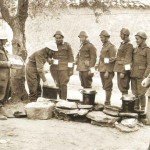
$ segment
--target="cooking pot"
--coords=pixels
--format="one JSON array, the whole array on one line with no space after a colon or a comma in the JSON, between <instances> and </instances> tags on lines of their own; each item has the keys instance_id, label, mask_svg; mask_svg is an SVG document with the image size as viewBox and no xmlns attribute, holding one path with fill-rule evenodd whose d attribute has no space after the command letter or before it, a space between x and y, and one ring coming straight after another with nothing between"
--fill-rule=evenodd
<instances>
[{"instance_id":1,"label":"cooking pot","mask_svg":"<svg viewBox=\"0 0 150 150\"><path fill-rule=\"evenodd\" d=\"M57 99L58 91L59 93L59 88L55 86L47 86L43 85L42 97L50 99Z\"/></svg>"},{"instance_id":2,"label":"cooking pot","mask_svg":"<svg viewBox=\"0 0 150 150\"><path fill-rule=\"evenodd\" d=\"M94 105L95 101L95 96L97 92L94 90L89 88L87 89L80 90L81 94L82 92L83 98L83 104L88 105Z\"/></svg>"}]
</instances>

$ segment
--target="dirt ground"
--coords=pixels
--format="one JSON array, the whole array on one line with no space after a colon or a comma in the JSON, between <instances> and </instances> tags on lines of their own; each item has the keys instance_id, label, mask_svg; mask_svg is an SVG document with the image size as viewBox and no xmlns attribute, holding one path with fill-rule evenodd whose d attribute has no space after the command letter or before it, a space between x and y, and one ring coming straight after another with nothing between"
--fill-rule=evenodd
<instances>
[{"instance_id":1,"label":"dirt ground","mask_svg":"<svg viewBox=\"0 0 150 150\"><path fill-rule=\"evenodd\" d=\"M82 149L91 150L147 150L150 140L150 126L145 126L140 128L140 130L133 133L123 133L114 128L102 127L92 125L88 123L70 122L63 121L55 119L47 120L39 120L19 119L11 118L11 119L0 121L0 143L3 142L0 145L0 150L84 150ZM70 81L68 91L69 89L68 96L69 98L73 98L82 99L82 96L79 91L80 85L79 79L77 75L72 76ZM104 103L104 92L102 89L101 84L97 84L101 81L100 80L98 75L96 75L93 80L93 87L97 90L96 101L98 103ZM24 108L25 103L20 102L18 103L11 103L6 105L5 107L9 112L13 112L17 110L21 111L25 109ZM112 99L112 105L120 106L121 104L119 92L116 86L116 79L114 79L114 87ZM47 74L47 78L49 79L51 83L53 82L50 74Z\"/></svg>"},{"instance_id":2,"label":"dirt ground","mask_svg":"<svg viewBox=\"0 0 150 150\"><path fill-rule=\"evenodd\" d=\"M41 121L37 120L19 119L10 119L6 121L0 121L0 138L8 141L4 144L0 144L0 149L3 150L84 150L82 149L91 150L147 150L149 142L150 132L150 127L146 127L146 126L142 128L138 131L134 133L127 134L119 132L115 129L103 127L94 126L90 124L85 123L67 122L54 119Z\"/></svg>"}]
</instances>

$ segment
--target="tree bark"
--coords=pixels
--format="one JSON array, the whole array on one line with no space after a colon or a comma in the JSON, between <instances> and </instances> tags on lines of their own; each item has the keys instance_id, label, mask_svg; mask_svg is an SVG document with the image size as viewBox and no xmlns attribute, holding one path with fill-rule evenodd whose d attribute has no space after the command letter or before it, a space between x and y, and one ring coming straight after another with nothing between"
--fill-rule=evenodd
<instances>
[{"instance_id":1,"label":"tree bark","mask_svg":"<svg viewBox=\"0 0 150 150\"><path fill-rule=\"evenodd\" d=\"M5 0L0 0L0 4L1 12L2 16L7 23L9 24L12 29L13 33L13 38L12 42L13 50L13 54L20 56L21 56L24 61L26 60L27 56L26 46L25 29L25 23L28 16L28 0L18 0L18 4L17 13L15 17L10 16L9 11L6 6L5 4ZM11 96L14 101L17 100L23 100L27 99L27 93L25 89L25 68L21 69L11 69Z\"/></svg>"}]
</instances>

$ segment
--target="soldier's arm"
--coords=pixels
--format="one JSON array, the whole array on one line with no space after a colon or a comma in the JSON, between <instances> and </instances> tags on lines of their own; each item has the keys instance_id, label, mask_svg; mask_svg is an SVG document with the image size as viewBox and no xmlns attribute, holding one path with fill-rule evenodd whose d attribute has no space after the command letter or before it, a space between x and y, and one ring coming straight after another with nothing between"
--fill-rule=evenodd
<instances>
[{"instance_id":1,"label":"soldier's arm","mask_svg":"<svg viewBox=\"0 0 150 150\"><path fill-rule=\"evenodd\" d=\"M70 45L68 43L68 61L70 62L74 62L73 50L72 49Z\"/></svg>"},{"instance_id":2,"label":"soldier's arm","mask_svg":"<svg viewBox=\"0 0 150 150\"><path fill-rule=\"evenodd\" d=\"M133 49L133 45L131 44L129 44L127 48L127 52L124 60L124 64L131 64L132 63Z\"/></svg>"},{"instance_id":3,"label":"soldier's arm","mask_svg":"<svg viewBox=\"0 0 150 150\"><path fill-rule=\"evenodd\" d=\"M46 80L46 79L44 71L44 65L46 61L46 58L44 58L43 54L39 53L37 53L35 57L37 70L40 76L40 77L44 83Z\"/></svg>"},{"instance_id":4,"label":"soldier's arm","mask_svg":"<svg viewBox=\"0 0 150 150\"><path fill-rule=\"evenodd\" d=\"M147 66L146 70L144 74L144 77L147 77L150 73L150 48L148 48L147 51Z\"/></svg>"},{"instance_id":5,"label":"soldier's arm","mask_svg":"<svg viewBox=\"0 0 150 150\"><path fill-rule=\"evenodd\" d=\"M95 65L97 56L96 51L97 51L95 47L92 45L90 47L90 63L89 61L90 67L94 67Z\"/></svg>"},{"instance_id":6,"label":"soldier's arm","mask_svg":"<svg viewBox=\"0 0 150 150\"><path fill-rule=\"evenodd\" d=\"M109 52L110 62L114 62L116 58L116 53L117 51L114 45L112 47L111 45Z\"/></svg>"},{"instance_id":7,"label":"soldier's arm","mask_svg":"<svg viewBox=\"0 0 150 150\"><path fill-rule=\"evenodd\" d=\"M9 68L10 66L9 62L7 61L2 61L3 55L4 54L0 53L0 67L3 68Z\"/></svg>"}]
</instances>

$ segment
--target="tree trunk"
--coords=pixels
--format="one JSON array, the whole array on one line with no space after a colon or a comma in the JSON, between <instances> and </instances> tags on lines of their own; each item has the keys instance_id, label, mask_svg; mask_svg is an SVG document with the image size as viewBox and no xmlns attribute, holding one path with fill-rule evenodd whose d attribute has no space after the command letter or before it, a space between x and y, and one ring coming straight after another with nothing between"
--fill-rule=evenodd
<instances>
[{"instance_id":1,"label":"tree trunk","mask_svg":"<svg viewBox=\"0 0 150 150\"><path fill-rule=\"evenodd\" d=\"M27 93L25 89L25 68L21 69L11 69L11 96L14 101L19 100L24 100L28 98ZM24 34L25 30L20 28L22 28L22 27L20 22L17 17L14 21L13 25L11 26L13 31L13 38L12 42L13 50L13 54L21 56L25 62L27 56L25 42L26 44L25 32Z\"/></svg>"},{"instance_id":2,"label":"tree trunk","mask_svg":"<svg viewBox=\"0 0 150 150\"><path fill-rule=\"evenodd\" d=\"M25 23L28 16L28 0L18 0L18 7L16 16L12 17L10 16L8 8L6 6L6 1L4 0L0 0L0 4L1 12L2 16L7 23L9 24L12 29L13 33L13 39L12 43L13 49L13 54L20 56L21 56L24 61L26 60L27 56L26 48L25 43L26 43L25 32ZM23 100L27 99L27 93L25 89L25 68L21 69L11 69L11 91L12 95L11 96L13 100Z\"/></svg>"}]
</instances>

